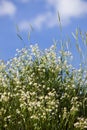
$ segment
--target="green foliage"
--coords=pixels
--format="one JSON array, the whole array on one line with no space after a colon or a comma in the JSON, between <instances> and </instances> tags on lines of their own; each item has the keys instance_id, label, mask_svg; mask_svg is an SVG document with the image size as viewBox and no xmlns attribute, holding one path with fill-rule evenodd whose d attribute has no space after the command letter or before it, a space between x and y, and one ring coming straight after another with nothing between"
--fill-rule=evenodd
<instances>
[{"instance_id":1,"label":"green foliage","mask_svg":"<svg viewBox=\"0 0 87 130\"><path fill-rule=\"evenodd\" d=\"M59 53L57 49L56 45L52 45L50 48L43 51L40 50L37 44L33 46L31 44L29 48L26 48L26 47L21 50L17 50L17 52L16 56L5 64L3 61L0 61L0 130L83 130L87 129L87 70L84 68L80 67L79 69L75 69L70 63L70 60L72 57L71 53L62 47Z\"/></svg>"}]
</instances>

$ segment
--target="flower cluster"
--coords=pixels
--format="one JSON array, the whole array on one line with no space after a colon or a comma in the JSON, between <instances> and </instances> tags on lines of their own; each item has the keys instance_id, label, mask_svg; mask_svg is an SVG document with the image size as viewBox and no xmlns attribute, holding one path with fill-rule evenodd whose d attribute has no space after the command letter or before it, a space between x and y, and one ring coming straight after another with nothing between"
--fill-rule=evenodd
<instances>
[{"instance_id":1,"label":"flower cluster","mask_svg":"<svg viewBox=\"0 0 87 130\"><path fill-rule=\"evenodd\" d=\"M71 64L69 64L68 59L72 58L71 53L68 51L61 50L60 52L57 52L57 49L55 45L53 45L48 49L46 49L43 51L40 50L37 44L36 45L32 45L28 48L24 48L21 50L17 49L17 53L14 58L5 63L2 61L0 61L0 130L17 130L46 130L44 129L51 130L71 129L75 130L79 128L79 130L83 128L84 129L87 127L85 122L87 122L87 87L87 71L81 68L77 70L73 68Z\"/></svg>"}]
</instances>

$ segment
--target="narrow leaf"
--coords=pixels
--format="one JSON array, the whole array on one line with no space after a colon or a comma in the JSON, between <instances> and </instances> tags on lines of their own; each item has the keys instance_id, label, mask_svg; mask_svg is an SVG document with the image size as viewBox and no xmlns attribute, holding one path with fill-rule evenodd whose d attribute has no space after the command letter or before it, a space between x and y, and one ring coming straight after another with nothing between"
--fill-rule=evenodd
<instances>
[{"instance_id":1,"label":"narrow leaf","mask_svg":"<svg viewBox=\"0 0 87 130\"><path fill-rule=\"evenodd\" d=\"M16 28L17 32L20 32L18 25L16 23Z\"/></svg>"},{"instance_id":2,"label":"narrow leaf","mask_svg":"<svg viewBox=\"0 0 87 130\"><path fill-rule=\"evenodd\" d=\"M76 36L72 31L72 36L73 36L75 40L77 40Z\"/></svg>"},{"instance_id":3,"label":"narrow leaf","mask_svg":"<svg viewBox=\"0 0 87 130\"><path fill-rule=\"evenodd\" d=\"M17 36L18 36L20 40L24 40L23 39L17 32Z\"/></svg>"},{"instance_id":4,"label":"narrow leaf","mask_svg":"<svg viewBox=\"0 0 87 130\"><path fill-rule=\"evenodd\" d=\"M30 27L31 31L34 31L34 29L30 23Z\"/></svg>"},{"instance_id":5,"label":"narrow leaf","mask_svg":"<svg viewBox=\"0 0 87 130\"><path fill-rule=\"evenodd\" d=\"M30 32L28 32L28 40L30 40Z\"/></svg>"},{"instance_id":6,"label":"narrow leaf","mask_svg":"<svg viewBox=\"0 0 87 130\"><path fill-rule=\"evenodd\" d=\"M59 12L58 13L58 20L60 29L62 32L61 20Z\"/></svg>"}]
</instances>

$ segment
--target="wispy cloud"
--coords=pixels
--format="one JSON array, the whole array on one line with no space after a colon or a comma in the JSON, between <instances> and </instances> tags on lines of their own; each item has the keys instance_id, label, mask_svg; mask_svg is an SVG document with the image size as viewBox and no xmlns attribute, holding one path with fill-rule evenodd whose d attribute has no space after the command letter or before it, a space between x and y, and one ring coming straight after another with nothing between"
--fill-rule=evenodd
<instances>
[{"instance_id":1,"label":"wispy cloud","mask_svg":"<svg viewBox=\"0 0 87 130\"><path fill-rule=\"evenodd\" d=\"M1 0L0 3L0 16L6 16L4 15L13 16L16 12L16 7L12 2L4 0Z\"/></svg>"},{"instance_id":2,"label":"wispy cloud","mask_svg":"<svg viewBox=\"0 0 87 130\"><path fill-rule=\"evenodd\" d=\"M29 26L29 22L31 23L34 28L40 29L45 26L49 27L53 27L58 25L57 19L57 15L58 11L60 14L62 25L62 26L65 25L69 24L71 22L71 18L76 18L84 16L82 15L87 15L87 2L83 0L46 0L44 1L48 4L46 5L49 6L49 12L43 13L45 14L38 14L35 18L28 20L21 21L19 24L20 28L20 29L24 30L25 28L25 31L28 27ZM54 10L54 11L51 10L51 6Z\"/></svg>"},{"instance_id":3,"label":"wispy cloud","mask_svg":"<svg viewBox=\"0 0 87 130\"><path fill-rule=\"evenodd\" d=\"M49 12L39 15L34 19L21 21L19 24L19 27L21 30L25 30L29 29L30 25L29 27L30 23L33 27L34 28L40 30L43 28L41 27L48 26L46 27L51 27L55 26L56 23L57 25L57 19L56 21L53 15L52 17L52 13L50 12ZM53 17L53 19L55 20L52 20Z\"/></svg>"}]
</instances>

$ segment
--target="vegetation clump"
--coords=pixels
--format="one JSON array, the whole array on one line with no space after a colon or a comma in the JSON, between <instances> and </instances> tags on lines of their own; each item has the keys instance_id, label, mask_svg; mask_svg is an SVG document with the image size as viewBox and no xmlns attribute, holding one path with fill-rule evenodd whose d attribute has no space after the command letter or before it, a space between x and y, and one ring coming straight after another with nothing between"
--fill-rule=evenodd
<instances>
[{"instance_id":1,"label":"vegetation clump","mask_svg":"<svg viewBox=\"0 0 87 130\"><path fill-rule=\"evenodd\" d=\"M80 66L79 69L74 68L70 63L70 59L72 58L72 54L66 49L62 47L60 51L58 51L56 45L52 45L49 49L45 49L44 51L40 50L37 44L36 45L32 45L31 44L29 48L26 47L21 50L17 50L17 52L16 56L12 59L5 63L2 61L0 61L0 130L86 130L87 128L87 70Z\"/></svg>"}]
</instances>

